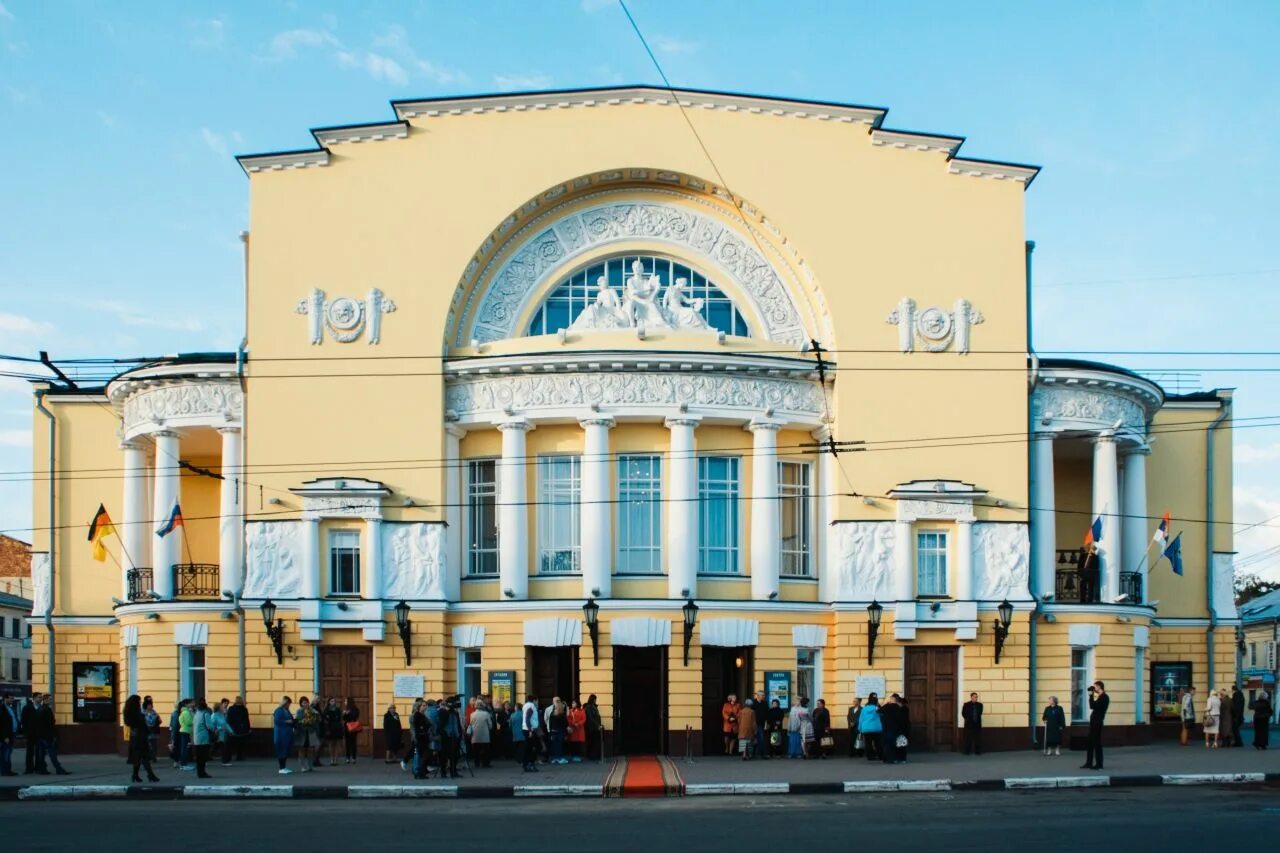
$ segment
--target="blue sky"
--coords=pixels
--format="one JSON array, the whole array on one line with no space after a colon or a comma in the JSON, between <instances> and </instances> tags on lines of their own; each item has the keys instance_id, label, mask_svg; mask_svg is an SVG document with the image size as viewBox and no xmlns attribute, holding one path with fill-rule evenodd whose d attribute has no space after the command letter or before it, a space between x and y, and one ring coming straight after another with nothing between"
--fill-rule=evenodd
<instances>
[{"instance_id":1,"label":"blue sky","mask_svg":"<svg viewBox=\"0 0 1280 853\"><path fill-rule=\"evenodd\" d=\"M888 126L964 134L966 155L1040 164L1045 169L1027 194L1027 234L1036 241L1036 345L1041 349L1265 350L1279 348L1274 331L1280 310L1277 142L1280 130L1280 3L981 3L688 2L632 0L632 9L674 84L889 106ZM75 356L133 355L234 347L241 335L240 231L246 226L247 183L231 155L311 145L308 127L391 118L389 98L657 81L615 0L461 3L322 3L264 0L248 3L0 1L0 351ZM1260 521L1280 514L1280 427L1237 431L1237 521ZM0 379L0 471L30 471L30 414L24 386ZM1267 373L1204 372L1203 384L1238 387L1238 416L1280 415L1280 379ZM1280 357L1114 357L1131 367L1163 369L1280 367ZM0 481L0 529L30 526L29 484ZM1279 518L1237 537L1242 558L1280 543ZM1280 557L1251 567L1280 579Z\"/></svg>"}]
</instances>

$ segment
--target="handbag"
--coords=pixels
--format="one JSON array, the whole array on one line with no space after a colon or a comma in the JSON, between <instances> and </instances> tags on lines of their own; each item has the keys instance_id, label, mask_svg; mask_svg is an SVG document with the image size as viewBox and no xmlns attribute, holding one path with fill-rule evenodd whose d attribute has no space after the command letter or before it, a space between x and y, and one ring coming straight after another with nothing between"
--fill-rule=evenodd
<instances>
[{"instance_id":1,"label":"handbag","mask_svg":"<svg viewBox=\"0 0 1280 853\"><path fill-rule=\"evenodd\" d=\"M906 748L908 745L908 739L906 735L899 735L894 743L897 748Z\"/></svg>"},{"instance_id":2,"label":"handbag","mask_svg":"<svg viewBox=\"0 0 1280 853\"><path fill-rule=\"evenodd\" d=\"M834 738L831 736L824 736L819 739L819 743L820 747L825 748L829 748L834 747Z\"/></svg>"},{"instance_id":3,"label":"handbag","mask_svg":"<svg viewBox=\"0 0 1280 853\"><path fill-rule=\"evenodd\" d=\"M859 733L855 739L855 749L861 750L865 748L865 739L863 734Z\"/></svg>"},{"instance_id":4,"label":"handbag","mask_svg":"<svg viewBox=\"0 0 1280 853\"><path fill-rule=\"evenodd\" d=\"M769 741L771 746L780 746L782 741L782 731L774 730L769 732Z\"/></svg>"},{"instance_id":5,"label":"handbag","mask_svg":"<svg viewBox=\"0 0 1280 853\"><path fill-rule=\"evenodd\" d=\"M362 729L361 722L356 720L346 722L345 727L347 732L354 734L359 733Z\"/></svg>"}]
</instances>

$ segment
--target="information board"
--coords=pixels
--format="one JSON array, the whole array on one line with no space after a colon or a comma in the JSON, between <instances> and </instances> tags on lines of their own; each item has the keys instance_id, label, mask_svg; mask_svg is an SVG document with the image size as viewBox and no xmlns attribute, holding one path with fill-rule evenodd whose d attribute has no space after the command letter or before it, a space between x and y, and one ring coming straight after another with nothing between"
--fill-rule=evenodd
<instances>
[{"instance_id":1,"label":"information board","mask_svg":"<svg viewBox=\"0 0 1280 853\"><path fill-rule=\"evenodd\" d=\"M792 673L788 671L766 671L764 675L766 698L769 708L774 700L778 701L781 709L788 711L790 704Z\"/></svg>"},{"instance_id":2,"label":"information board","mask_svg":"<svg viewBox=\"0 0 1280 853\"><path fill-rule=\"evenodd\" d=\"M74 662L72 666L73 692L74 697L73 714L73 721L79 723L112 722L116 719L116 664L108 662L100 663L88 663Z\"/></svg>"},{"instance_id":3,"label":"information board","mask_svg":"<svg viewBox=\"0 0 1280 853\"><path fill-rule=\"evenodd\" d=\"M393 678L393 697L398 698L406 698L410 699L423 697L425 693L425 679L421 674L396 674Z\"/></svg>"}]
</instances>

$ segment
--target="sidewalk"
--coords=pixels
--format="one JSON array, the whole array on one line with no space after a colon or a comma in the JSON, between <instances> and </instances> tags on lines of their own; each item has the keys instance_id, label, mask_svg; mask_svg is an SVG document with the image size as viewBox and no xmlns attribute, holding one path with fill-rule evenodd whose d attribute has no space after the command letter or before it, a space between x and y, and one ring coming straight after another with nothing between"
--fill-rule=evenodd
<instances>
[{"instance_id":1,"label":"sidewalk","mask_svg":"<svg viewBox=\"0 0 1280 853\"><path fill-rule=\"evenodd\" d=\"M955 753L919 753L901 766L844 757L806 761L783 759L746 761L726 756L673 761L683 781L685 795L815 793L909 790L957 790L991 788L1062 787L1280 782L1280 750L1264 752L1246 748L1207 750L1198 745L1163 744L1106 750L1106 771L1080 770L1083 753L1075 752L1052 758L1030 751L968 756ZM218 797L237 796L318 798L575 796L600 798L612 761L541 767L539 773L525 773L514 763L496 762L492 769L477 769L473 778L464 771L459 779L415 780L396 765L364 758L355 766L339 765L308 773L278 774L273 760L255 759L224 768L215 762L207 769L213 778L199 781L193 771L170 770L166 759L157 769L162 781L157 785L129 786L130 769L121 756L69 755L61 759L73 775L0 777L0 799L149 796L156 797ZM21 767L22 752L17 753L15 764Z\"/></svg>"}]
</instances>

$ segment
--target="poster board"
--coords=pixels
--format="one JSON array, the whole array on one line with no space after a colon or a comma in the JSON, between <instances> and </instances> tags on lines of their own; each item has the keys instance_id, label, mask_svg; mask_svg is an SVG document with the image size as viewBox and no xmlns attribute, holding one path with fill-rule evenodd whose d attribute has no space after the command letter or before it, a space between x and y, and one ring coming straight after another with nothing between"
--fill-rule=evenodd
<instances>
[{"instance_id":1,"label":"poster board","mask_svg":"<svg viewBox=\"0 0 1280 853\"><path fill-rule=\"evenodd\" d=\"M791 671L766 671L764 674L766 699L767 707L771 707L774 700L778 700L781 710L789 710L791 693L792 675Z\"/></svg>"},{"instance_id":2,"label":"poster board","mask_svg":"<svg viewBox=\"0 0 1280 853\"><path fill-rule=\"evenodd\" d=\"M113 723L116 718L116 664L111 662L73 662L72 667L73 695L73 721L77 723Z\"/></svg>"},{"instance_id":3,"label":"poster board","mask_svg":"<svg viewBox=\"0 0 1280 853\"><path fill-rule=\"evenodd\" d=\"M511 670L504 671L489 671L489 693L494 707L500 707L503 702L511 702L514 706L516 702L516 672Z\"/></svg>"},{"instance_id":4,"label":"poster board","mask_svg":"<svg viewBox=\"0 0 1280 853\"><path fill-rule=\"evenodd\" d=\"M419 674L406 673L393 675L393 697L411 699L425 697L425 677Z\"/></svg>"}]
</instances>

